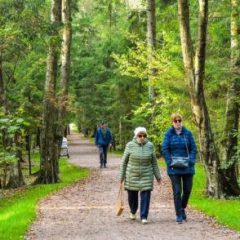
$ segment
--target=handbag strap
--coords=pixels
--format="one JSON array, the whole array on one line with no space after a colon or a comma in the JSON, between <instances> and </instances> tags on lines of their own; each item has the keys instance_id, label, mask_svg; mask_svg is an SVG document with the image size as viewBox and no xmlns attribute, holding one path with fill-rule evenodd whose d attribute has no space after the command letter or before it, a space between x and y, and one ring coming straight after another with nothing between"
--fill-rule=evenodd
<instances>
[{"instance_id":1,"label":"handbag strap","mask_svg":"<svg viewBox=\"0 0 240 240\"><path fill-rule=\"evenodd\" d=\"M188 159L189 157L189 150L187 144L187 143L185 135L184 134L185 143L188 155Z\"/></svg>"}]
</instances>

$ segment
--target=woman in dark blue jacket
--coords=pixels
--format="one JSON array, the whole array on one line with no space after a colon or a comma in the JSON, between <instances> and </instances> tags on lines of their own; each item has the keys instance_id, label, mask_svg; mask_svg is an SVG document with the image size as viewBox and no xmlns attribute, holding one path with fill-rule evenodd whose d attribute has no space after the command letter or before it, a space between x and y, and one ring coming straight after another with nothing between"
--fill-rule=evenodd
<instances>
[{"instance_id":1,"label":"woman in dark blue jacket","mask_svg":"<svg viewBox=\"0 0 240 240\"><path fill-rule=\"evenodd\" d=\"M167 172L171 180L173 192L175 209L176 213L176 222L181 223L187 219L185 209L187 206L188 201L192 189L193 177L195 173L195 168L194 168L196 157L196 153L197 151L195 142L191 132L187 128L183 127L182 122L182 117L179 113L174 113L171 118L173 126L167 130L165 134L162 146L162 150L167 166ZM187 166L183 168L176 167L172 166L172 161L173 157L183 157L187 159Z\"/></svg>"}]
</instances>

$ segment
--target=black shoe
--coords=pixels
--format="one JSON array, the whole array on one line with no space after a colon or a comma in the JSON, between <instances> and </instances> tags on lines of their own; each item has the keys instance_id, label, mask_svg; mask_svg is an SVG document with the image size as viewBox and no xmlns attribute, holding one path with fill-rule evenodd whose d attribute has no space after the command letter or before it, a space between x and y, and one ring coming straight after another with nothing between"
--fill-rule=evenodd
<instances>
[{"instance_id":1,"label":"black shoe","mask_svg":"<svg viewBox=\"0 0 240 240\"><path fill-rule=\"evenodd\" d=\"M184 208L182 208L181 211L182 215L182 219L186 221L187 220L187 216Z\"/></svg>"},{"instance_id":2,"label":"black shoe","mask_svg":"<svg viewBox=\"0 0 240 240\"><path fill-rule=\"evenodd\" d=\"M107 168L106 164L104 164L104 168Z\"/></svg>"},{"instance_id":3,"label":"black shoe","mask_svg":"<svg viewBox=\"0 0 240 240\"><path fill-rule=\"evenodd\" d=\"M182 215L178 215L176 218L176 223L178 224L182 224L183 220Z\"/></svg>"}]
</instances>

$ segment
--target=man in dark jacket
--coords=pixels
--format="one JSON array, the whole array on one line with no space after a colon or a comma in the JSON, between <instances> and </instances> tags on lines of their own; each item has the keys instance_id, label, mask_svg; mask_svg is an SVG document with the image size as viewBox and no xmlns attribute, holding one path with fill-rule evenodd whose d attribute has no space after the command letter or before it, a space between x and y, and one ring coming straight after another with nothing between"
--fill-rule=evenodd
<instances>
[{"instance_id":1,"label":"man in dark jacket","mask_svg":"<svg viewBox=\"0 0 240 240\"><path fill-rule=\"evenodd\" d=\"M107 124L105 123L101 123L100 127L97 129L95 137L95 143L98 147L99 148L100 160L100 168L104 167L105 168L106 168L107 160L107 154L108 146L111 145L112 141L112 136L111 132L109 128L107 128Z\"/></svg>"}]
</instances>

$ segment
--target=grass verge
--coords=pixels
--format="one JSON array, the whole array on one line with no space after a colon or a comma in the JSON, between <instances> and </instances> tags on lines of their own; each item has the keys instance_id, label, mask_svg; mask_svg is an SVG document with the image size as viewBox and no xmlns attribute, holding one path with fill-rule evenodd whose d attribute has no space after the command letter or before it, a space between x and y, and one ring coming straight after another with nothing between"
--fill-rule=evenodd
<instances>
[{"instance_id":1,"label":"grass verge","mask_svg":"<svg viewBox=\"0 0 240 240\"><path fill-rule=\"evenodd\" d=\"M36 217L36 210L37 202L41 199L46 196L50 193L54 192L75 182L85 178L89 175L89 169L80 168L70 164L65 160L61 158L60 165L60 169L61 173L60 175L61 183L46 185L41 185L29 186L25 188L12 197L0 200L0 240L15 240L24 239L24 236L29 226L33 221Z\"/></svg>"},{"instance_id":2,"label":"grass verge","mask_svg":"<svg viewBox=\"0 0 240 240\"><path fill-rule=\"evenodd\" d=\"M194 184L192 194L190 200L190 205L196 209L197 209L209 216L210 216L217 220L217 222L235 230L240 231L240 217L236 217L240 215L240 200L238 199L233 200L217 199L208 198L205 194L204 191L206 183L206 176L203 165L197 164L196 169L196 174L194 177Z\"/></svg>"}]
</instances>

